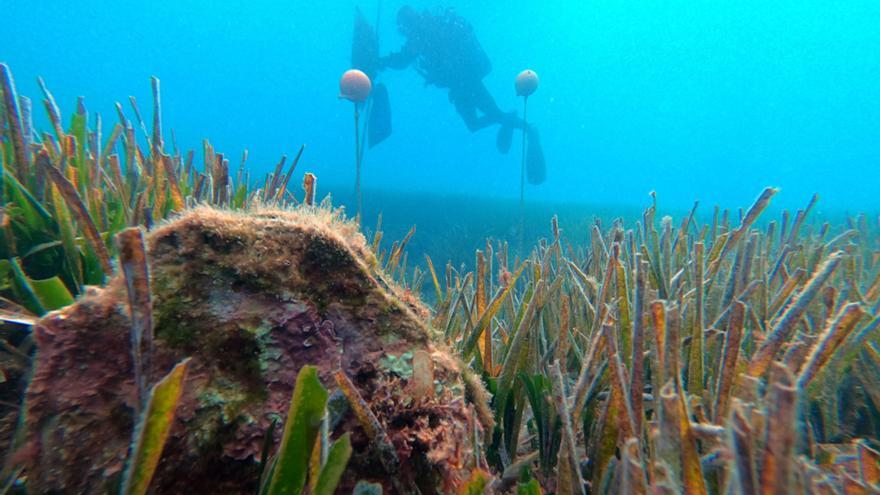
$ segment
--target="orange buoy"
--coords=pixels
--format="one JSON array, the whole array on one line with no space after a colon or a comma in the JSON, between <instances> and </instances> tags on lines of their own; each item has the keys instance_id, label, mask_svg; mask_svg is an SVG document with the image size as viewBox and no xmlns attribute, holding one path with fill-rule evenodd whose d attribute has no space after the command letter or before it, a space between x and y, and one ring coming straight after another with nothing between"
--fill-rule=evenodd
<instances>
[{"instance_id":1,"label":"orange buoy","mask_svg":"<svg viewBox=\"0 0 880 495\"><path fill-rule=\"evenodd\" d=\"M368 76L362 71L355 69L351 69L344 73L340 81L340 98L344 98L356 103L361 103L365 101L369 95L371 90L371 82Z\"/></svg>"},{"instance_id":2,"label":"orange buoy","mask_svg":"<svg viewBox=\"0 0 880 495\"><path fill-rule=\"evenodd\" d=\"M535 92L539 84L539 80L536 72L527 69L518 74L515 81L515 87L518 96L529 96Z\"/></svg>"}]
</instances>

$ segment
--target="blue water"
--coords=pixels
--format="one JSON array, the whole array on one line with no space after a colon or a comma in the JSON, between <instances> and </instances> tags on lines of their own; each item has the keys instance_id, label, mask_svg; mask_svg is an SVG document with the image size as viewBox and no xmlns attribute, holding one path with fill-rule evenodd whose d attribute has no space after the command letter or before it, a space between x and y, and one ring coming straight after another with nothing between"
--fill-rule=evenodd
<instances>
[{"instance_id":1,"label":"blue water","mask_svg":"<svg viewBox=\"0 0 880 495\"><path fill-rule=\"evenodd\" d=\"M685 209L695 200L731 207L747 206L765 185L782 187L774 205L800 208L814 191L821 194L821 209L845 212L880 210L880 3L875 0L824 1L784 0L597 2L511 0L449 3L471 22L494 67L485 83L506 111L522 107L513 90L513 78L524 67L538 71L542 85L529 102L529 117L540 128L548 165L547 183L527 188L528 200L630 205L648 205L648 192L655 189L665 206ZM293 155L301 143L308 145L301 170L316 172L322 192L350 193L353 181L352 105L337 98L339 75L348 68L354 7L359 4L370 19L376 16L376 1L153 2L57 1L6 0L3 5L0 59L11 66L22 94L39 97L35 78L42 74L66 115L73 111L77 95L85 95L87 107L115 123L114 103L134 94L148 115L151 74L161 78L166 129L173 128L179 147L198 150L206 137L235 164L244 148L250 150L250 167L267 172L282 154ZM392 96L394 135L364 156L364 187L404 191L515 199L519 193L519 137L508 156L496 152L494 129L471 134L452 109L444 90L426 86L412 70L382 74ZM393 20L401 2L384 1L378 30L383 52L401 45ZM435 2L412 2L418 8Z\"/></svg>"}]
</instances>

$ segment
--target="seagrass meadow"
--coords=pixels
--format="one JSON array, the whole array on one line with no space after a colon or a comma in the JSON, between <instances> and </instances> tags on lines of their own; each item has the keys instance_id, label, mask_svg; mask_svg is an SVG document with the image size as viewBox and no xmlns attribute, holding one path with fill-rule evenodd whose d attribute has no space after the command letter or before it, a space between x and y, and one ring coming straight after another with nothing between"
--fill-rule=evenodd
<instances>
[{"instance_id":1,"label":"seagrass meadow","mask_svg":"<svg viewBox=\"0 0 880 495\"><path fill-rule=\"evenodd\" d=\"M45 133L32 128L33 102L17 94L9 67L0 64L0 150L2 206L0 222L0 445L4 445L3 492L177 493L186 483L181 465L208 477L216 465L237 476L215 476L221 493L480 493L637 494L878 493L880 487L880 224L878 218L858 214L835 224L812 221L817 195L800 210L769 219L766 210L779 190L767 187L747 209L692 212L675 220L649 205L641 217L591 223L587 235L568 236L554 218L544 239L522 252L502 241L489 240L473 255L473 270L406 255L411 235L389 245L377 231L367 240L359 223L326 201L317 205L315 176L305 173L302 192L291 185L301 152L260 181L248 176L245 154L234 173L227 158L205 142L199 157L164 141L159 81L154 78L151 130L133 98L110 126L79 103L67 126L44 83L42 101L52 127ZM119 386L82 394L117 406L87 411L108 422L78 423L68 410L48 414L43 367L78 360L79 374L114 362ZM241 323L228 315L248 306L252 314L265 313L277 300L295 306L311 337L284 341L285 324ZM43 456L35 445L65 445L62 427L84 445L112 430L123 440L112 457ZM270 264L240 269L239 254L301 228L310 240L284 264L285 242L276 242ZM372 336L357 373L327 352L350 335ZM59 329L104 342L130 342L131 349L87 351L88 340L78 340L75 357L40 335L60 336ZM212 462L176 461L208 428L203 411L213 414L222 439L191 449ZM270 336L272 351L292 359L211 365L214 361L250 359L239 349L263 346ZM201 308L226 305L222 327L193 327L211 313ZM282 287L299 265L327 275ZM234 332L236 345L216 345L212 332ZM73 465L94 477L86 482L66 472ZM240 403L232 392L240 381L250 387ZM338 307L351 308L352 319L332 316ZM194 379L212 394L193 395ZM222 302L208 299L231 286Z\"/></svg>"}]
</instances>

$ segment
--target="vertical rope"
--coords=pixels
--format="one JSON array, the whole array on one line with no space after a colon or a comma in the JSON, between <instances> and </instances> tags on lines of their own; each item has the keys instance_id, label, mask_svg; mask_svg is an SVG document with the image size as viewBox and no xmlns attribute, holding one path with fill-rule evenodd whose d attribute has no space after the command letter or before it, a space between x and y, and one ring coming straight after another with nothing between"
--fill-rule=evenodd
<instances>
[{"instance_id":1,"label":"vertical rope","mask_svg":"<svg viewBox=\"0 0 880 495\"><path fill-rule=\"evenodd\" d=\"M521 253L524 249L525 231L525 213L524 192L525 186L526 164L527 134L528 123L527 122L527 104L528 96L524 96L523 101L523 119L522 142L521 167L520 196L520 237L519 241Z\"/></svg>"},{"instance_id":2,"label":"vertical rope","mask_svg":"<svg viewBox=\"0 0 880 495\"><path fill-rule=\"evenodd\" d=\"M362 206L361 185L361 149L360 140L359 117L359 108L358 103L354 103L354 117L355 139L355 153L356 171L355 190L357 205L357 218L359 223L360 219Z\"/></svg>"}]
</instances>

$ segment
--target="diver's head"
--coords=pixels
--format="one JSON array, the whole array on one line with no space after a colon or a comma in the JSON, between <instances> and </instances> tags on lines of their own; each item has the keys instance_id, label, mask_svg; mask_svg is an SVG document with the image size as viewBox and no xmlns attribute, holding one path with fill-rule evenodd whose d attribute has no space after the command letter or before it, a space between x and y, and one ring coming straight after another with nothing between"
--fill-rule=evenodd
<instances>
[{"instance_id":1,"label":"diver's head","mask_svg":"<svg viewBox=\"0 0 880 495\"><path fill-rule=\"evenodd\" d=\"M405 5L399 9L397 16L398 31L405 36L411 36L416 30L420 20L420 15L414 8L408 5Z\"/></svg>"}]
</instances>

